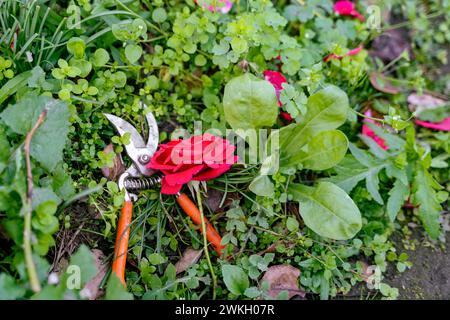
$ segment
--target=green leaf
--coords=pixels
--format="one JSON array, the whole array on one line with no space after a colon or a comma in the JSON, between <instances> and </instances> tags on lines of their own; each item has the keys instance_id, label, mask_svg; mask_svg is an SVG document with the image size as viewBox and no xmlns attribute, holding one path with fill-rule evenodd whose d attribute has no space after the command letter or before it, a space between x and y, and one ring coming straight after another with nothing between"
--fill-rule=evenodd
<instances>
[{"instance_id":1,"label":"green leaf","mask_svg":"<svg viewBox=\"0 0 450 320\"><path fill-rule=\"evenodd\" d=\"M139 60L143 52L142 47L138 45L130 44L125 47L125 55L129 62L133 64L134 63Z\"/></svg>"},{"instance_id":2,"label":"green leaf","mask_svg":"<svg viewBox=\"0 0 450 320\"><path fill-rule=\"evenodd\" d=\"M234 78L226 84L223 99L225 118L233 129L245 129L254 128L271 127L275 122L279 112L278 101L276 96L274 87L268 82L258 78L250 74L245 74Z\"/></svg>"},{"instance_id":3,"label":"green leaf","mask_svg":"<svg viewBox=\"0 0 450 320\"><path fill-rule=\"evenodd\" d=\"M49 109L44 122L37 130L33 138L31 145L31 155L45 168L49 171L52 171L55 167L63 158L63 151L66 141L69 129L69 121L70 113L67 104L60 101L49 99L46 104Z\"/></svg>"},{"instance_id":4,"label":"green leaf","mask_svg":"<svg viewBox=\"0 0 450 320\"><path fill-rule=\"evenodd\" d=\"M72 58L69 62L71 66L76 68L80 71L79 74L80 77L84 78L88 76L92 69L92 63L84 59L79 59Z\"/></svg>"},{"instance_id":5,"label":"green leaf","mask_svg":"<svg viewBox=\"0 0 450 320\"><path fill-rule=\"evenodd\" d=\"M108 62L110 58L109 54L105 49L101 48L100 48L95 51L93 56L91 57L91 61L94 66L96 67L100 67L104 66Z\"/></svg>"},{"instance_id":6,"label":"green leaf","mask_svg":"<svg viewBox=\"0 0 450 320\"><path fill-rule=\"evenodd\" d=\"M43 84L45 81L45 73L43 69L39 66L35 66L31 71L31 74L28 80L28 86L32 88L38 88L43 85Z\"/></svg>"},{"instance_id":7,"label":"green leaf","mask_svg":"<svg viewBox=\"0 0 450 320\"><path fill-rule=\"evenodd\" d=\"M322 131L334 129L339 127L346 121L349 108L349 104L347 94L338 87L330 85L314 94L309 97L307 103L307 112L305 116L300 119L301 126L300 127L299 134L304 134L311 137Z\"/></svg>"},{"instance_id":8,"label":"green leaf","mask_svg":"<svg viewBox=\"0 0 450 320\"><path fill-rule=\"evenodd\" d=\"M38 293L34 294L31 298L31 300L62 300L64 299L65 287L61 285L57 286L52 285L48 285L44 287L41 289L43 290Z\"/></svg>"},{"instance_id":9,"label":"green leaf","mask_svg":"<svg viewBox=\"0 0 450 320\"><path fill-rule=\"evenodd\" d=\"M73 54L76 59L81 59L84 57L85 47L85 43L83 39L76 37L74 37L68 40L67 47L69 53Z\"/></svg>"},{"instance_id":10,"label":"green leaf","mask_svg":"<svg viewBox=\"0 0 450 320\"><path fill-rule=\"evenodd\" d=\"M31 70L22 73L9 80L9 81L0 88L0 104L4 102L7 98L15 93L26 85L30 76L31 76L32 71Z\"/></svg>"},{"instance_id":11,"label":"green leaf","mask_svg":"<svg viewBox=\"0 0 450 320\"><path fill-rule=\"evenodd\" d=\"M335 130L328 131L324 131L313 137L303 149L299 150L286 150L285 154L290 156L281 160L281 167L290 167L295 166L300 163L302 163L305 169L316 170L325 170L331 168L339 163L344 157L347 151L348 145L347 137L341 131Z\"/></svg>"},{"instance_id":12,"label":"green leaf","mask_svg":"<svg viewBox=\"0 0 450 320\"><path fill-rule=\"evenodd\" d=\"M58 162L62 161L63 151L69 129L69 119L70 113L66 103L43 96L30 96L21 100L15 105L10 106L1 113L0 117L11 130L19 134L24 135L29 131L36 122L43 109L47 109L47 114L42 124L36 131L31 142L30 152L32 157L42 164L41 165L49 171L53 170Z\"/></svg>"},{"instance_id":13,"label":"green leaf","mask_svg":"<svg viewBox=\"0 0 450 320\"><path fill-rule=\"evenodd\" d=\"M338 166L334 168L337 174L338 175L323 180L332 182L343 188L346 192L350 192L356 185L360 181L366 179L366 187L374 200L379 204L383 204L384 202L379 192L379 181L378 174L384 169L390 165L390 162L374 159L367 151L359 149L350 142L349 147L354 158L348 158L344 161L342 166ZM350 164L350 167L345 166Z\"/></svg>"},{"instance_id":14,"label":"green leaf","mask_svg":"<svg viewBox=\"0 0 450 320\"><path fill-rule=\"evenodd\" d=\"M418 168L413 179L413 203L419 206L419 217L423 224L426 231L432 239L437 239L441 232L441 227L439 219L442 208L436 197L436 193L432 186L436 184L431 175L423 168Z\"/></svg>"},{"instance_id":15,"label":"green leaf","mask_svg":"<svg viewBox=\"0 0 450 320\"><path fill-rule=\"evenodd\" d=\"M243 295L249 286L249 280L247 275L242 268L237 266L231 265L222 265L222 273L224 282L228 290L235 295Z\"/></svg>"},{"instance_id":16,"label":"green leaf","mask_svg":"<svg viewBox=\"0 0 450 320\"><path fill-rule=\"evenodd\" d=\"M243 39L238 37L234 37L231 41L230 43L233 50L235 52L238 54L241 54L247 51L248 47L247 41Z\"/></svg>"},{"instance_id":17,"label":"green leaf","mask_svg":"<svg viewBox=\"0 0 450 320\"><path fill-rule=\"evenodd\" d=\"M244 295L249 298L254 299L261 295L261 291L256 287L250 287L245 290Z\"/></svg>"},{"instance_id":18,"label":"green leaf","mask_svg":"<svg viewBox=\"0 0 450 320\"><path fill-rule=\"evenodd\" d=\"M164 263L165 261L164 257L157 253L153 253L148 256L148 258L149 262L154 265L158 265Z\"/></svg>"},{"instance_id":19,"label":"green leaf","mask_svg":"<svg viewBox=\"0 0 450 320\"><path fill-rule=\"evenodd\" d=\"M165 10L165 9L160 7L160 8L155 9L152 14L152 20L158 23L164 22L167 18L167 14Z\"/></svg>"},{"instance_id":20,"label":"green leaf","mask_svg":"<svg viewBox=\"0 0 450 320\"><path fill-rule=\"evenodd\" d=\"M251 182L249 186L249 190L256 194L256 195L268 197L272 197L274 194L274 185L270 179L267 175L260 175L256 177L255 177L253 181Z\"/></svg>"},{"instance_id":21,"label":"green leaf","mask_svg":"<svg viewBox=\"0 0 450 320\"><path fill-rule=\"evenodd\" d=\"M370 170L367 175L366 178L366 187L369 192L373 198L376 202L382 205L384 204L384 202L379 192L379 180L378 175L380 170Z\"/></svg>"},{"instance_id":22,"label":"green leaf","mask_svg":"<svg viewBox=\"0 0 450 320\"><path fill-rule=\"evenodd\" d=\"M293 195L293 200L298 201L300 206L300 213L306 226L321 236L336 240L346 240L354 237L361 228L362 224L360 211L351 198L341 189L337 186L329 182L320 182L313 187L306 186L298 184L291 184L289 187L289 193Z\"/></svg>"},{"instance_id":23,"label":"green leaf","mask_svg":"<svg viewBox=\"0 0 450 320\"><path fill-rule=\"evenodd\" d=\"M78 249L76 253L71 257L70 261L70 265L74 266L78 266L80 268L81 284L82 287L97 274L97 268L95 263L95 259L93 254L86 245L81 245Z\"/></svg>"},{"instance_id":24,"label":"green leaf","mask_svg":"<svg viewBox=\"0 0 450 320\"><path fill-rule=\"evenodd\" d=\"M20 286L16 284L16 282L14 278L9 275L5 273L0 273L0 300L13 300L21 297L25 294L26 290Z\"/></svg>"},{"instance_id":25,"label":"green leaf","mask_svg":"<svg viewBox=\"0 0 450 320\"><path fill-rule=\"evenodd\" d=\"M387 212L388 216L392 222L395 221L397 215L400 210L405 202L408 198L409 194L409 187L403 184L403 182L398 178L394 183L393 188L389 192L389 197L387 203Z\"/></svg>"},{"instance_id":26,"label":"green leaf","mask_svg":"<svg viewBox=\"0 0 450 320\"><path fill-rule=\"evenodd\" d=\"M196 66L200 66L200 67L205 65L207 62L206 58L202 55L200 54L196 56L194 62Z\"/></svg>"},{"instance_id":27,"label":"green leaf","mask_svg":"<svg viewBox=\"0 0 450 320\"><path fill-rule=\"evenodd\" d=\"M111 273L111 275L107 285L105 297L105 300L133 300L133 296L130 292L129 294L126 289L120 281L116 274L115 273Z\"/></svg>"},{"instance_id":28,"label":"green leaf","mask_svg":"<svg viewBox=\"0 0 450 320\"><path fill-rule=\"evenodd\" d=\"M292 232L298 231L299 227L299 223L296 219L292 217L288 217L286 222L286 226L289 231Z\"/></svg>"},{"instance_id":29,"label":"green leaf","mask_svg":"<svg viewBox=\"0 0 450 320\"><path fill-rule=\"evenodd\" d=\"M308 97L307 105L307 111L306 115L302 116L298 124L292 124L283 128L279 131L280 151L280 162L285 162L291 165L294 161L287 160L293 155L297 155L302 147L306 144L315 136L324 131L336 129L345 122L349 108L348 99L347 95L340 88L333 86L329 86Z\"/></svg>"}]
</instances>

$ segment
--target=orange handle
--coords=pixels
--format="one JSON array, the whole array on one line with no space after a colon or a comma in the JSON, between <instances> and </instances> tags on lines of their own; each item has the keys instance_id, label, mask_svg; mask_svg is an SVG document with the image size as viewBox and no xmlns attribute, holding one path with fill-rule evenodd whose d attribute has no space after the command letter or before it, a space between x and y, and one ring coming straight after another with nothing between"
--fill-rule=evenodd
<instances>
[{"instance_id":1,"label":"orange handle","mask_svg":"<svg viewBox=\"0 0 450 320\"><path fill-rule=\"evenodd\" d=\"M132 213L133 205L131 201L125 201L124 205L122 209L118 224L117 231L114 254L114 258L112 266L112 270L118 277L125 287L126 284L125 281L125 272L126 260L128 248L128 244L130 232L130 226L132 218Z\"/></svg>"},{"instance_id":2,"label":"orange handle","mask_svg":"<svg viewBox=\"0 0 450 320\"><path fill-rule=\"evenodd\" d=\"M201 217L201 213L195 204L191 201L187 195L183 193L183 194L179 195L176 199L178 203L183 210L192 220L196 225L202 225ZM211 224L206 217L204 218L206 230L206 234L208 241L210 241L213 246L215 250L220 256L225 246L222 246L221 243L222 239L218 233Z\"/></svg>"}]
</instances>

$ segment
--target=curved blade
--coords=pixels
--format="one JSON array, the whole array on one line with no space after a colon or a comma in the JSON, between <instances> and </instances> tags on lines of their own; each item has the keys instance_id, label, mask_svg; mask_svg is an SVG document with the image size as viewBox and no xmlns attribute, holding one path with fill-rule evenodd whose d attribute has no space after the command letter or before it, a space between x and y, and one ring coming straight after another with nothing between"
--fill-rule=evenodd
<instances>
[{"instance_id":1,"label":"curved blade","mask_svg":"<svg viewBox=\"0 0 450 320\"><path fill-rule=\"evenodd\" d=\"M129 133L131 135L129 144L124 146L127 152L131 157L133 153L133 148L145 148L146 145L142 137L135 128L135 127L122 118L109 114L104 113L108 119L114 126L118 132L120 136L124 136L125 133Z\"/></svg>"},{"instance_id":2,"label":"curved blade","mask_svg":"<svg viewBox=\"0 0 450 320\"><path fill-rule=\"evenodd\" d=\"M148 112L146 116L147 123L149 128L148 140L146 146L149 151L152 155L156 150L158 146L159 138L159 132L157 123L152 112Z\"/></svg>"},{"instance_id":3,"label":"curved blade","mask_svg":"<svg viewBox=\"0 0 450 320\"><path fill-rule=\"evenodd\" d=\"M149 136L147 144L142 137L135 128L135 127L122 118L109 114L104 114L116 129L120 136L122 136L127 133L131 135L129 144L125 145L126 152L133 162L135 168L143 175L148 176L152 174L154 171L146 167L157 148L159 135L156 121L152 113L147 114L146 117L149 127Z\"/></svg>"}]
</instances>

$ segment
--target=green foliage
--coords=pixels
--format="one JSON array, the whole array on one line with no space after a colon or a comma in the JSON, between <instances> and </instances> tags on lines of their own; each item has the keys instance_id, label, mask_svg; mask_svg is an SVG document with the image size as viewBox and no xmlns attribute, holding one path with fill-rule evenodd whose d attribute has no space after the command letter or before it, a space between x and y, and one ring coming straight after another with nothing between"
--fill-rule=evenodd
<instances>
[{"instance_id":1,"label":"green foliage","mask_svg":"<svg viewBox=\"0 0 450 320\"><path fill-rule=\"evenodd\" d=\"M46 110L45 122L37 129L33 137L30 149L30 153L47 171L52 171L55 167L62 159L62 152L65 145L69 128L69 110L65 103L45 97L30 96L7 108L0 114L0 117L9 128L17 134L24 135L29 132L37 120L42 111Z\"/></svg>"},{"instance_id":2,"label":"green foliage","mask_svg":"<svg viewBox=\"0 0 450 320\"><path fill-rule=\"evenodd\" d=\"M322 132L335 129L344 123L346 119L348 111L348 99L345 93L337 87L329 86L308 97L307 104L307 111L305 115L301 117L298 124L292 124L281 129L279 133L280 148L280 167L290 167L302 163L302 159L307 162L309 166L320 168L327 169L329 165L337 164L345 153L346 149L346 139L342 134L337 131ZM308 157L314 157L316 145L316 143L326 143L334 148L319 156L322 162L321 164L312 164ZM324 141L333 136L335 141ZM303 150L301 149L310 142L312 146L306 146ZM319 133L323 133L320 136L316 137Z\"/></svg>"},{"instance_id":3,"label":"green foliage","mask_svg":"<svg viewBox=\"0 0 450 320\"><path fill-rule=\"evenodd\" d=\"M299 202L300 208L300 213L306 225L321 236L336 240L346 240L354 237L361 228L362 224L360 211L351 199L343 190L329 182L319 182L316 186L311 187L300 185L291 184L289 191L292 195L294 200Z\"/></svg>"},{"instance_id":4,"label":"green foliage","mask_svg":"<svg viewBox=\"0 0 450 320\"><path fill-rule=\"evenodd\" d=\"M222 265L222 273L225 285L229 291L235 295L242 295L246 291L249 286L249 282L247 274L240 267L231 265Z\"/></svg>"},{"instance_id":5,"label":"green foliage","mask_svg":"<svg viewBox=\"0 0 450 320\"><path fill-rule=\"evenodd\" d=\"M270 127L275 123L278 112L277 98L273 86L267 81L259 79L249 73L235 78L226 84L223 101L225 118L233 129L258 129L264 127Z\"/></svg>"},{"instance_id":6,"label":"green foliage","mask_svg":"<svg viewBox=\"0 0 450 320\"><path fill-rule=\"evenodd\" d=\"M160 196L158 189L143 191L136 202L130 238L129 258L138 268L126 268L127 289L114 275L104 280L107 299L212 299L268 299L267 288L258 282L271 265L288 264L301 270L300 288L323 299L347 293L359 282L364 283L364 261L378 269L379 278L374 288L385 298L396 298L399 292L381 280L390 262L401 272L412 266L389 239L393 231L406 230L409 222L421 223L433 240L442 236L441 213L448 205L448 155L450 148L448 133L425 130L414 131L405 95L385 95L372 88L367 74L386 71L401 78L400 84L419 90L425 89L448 94L447 77L434 74L437 62L446 63L445 41L448 36L448 16L430 20L425 16L448 8L434 0L422 8L409 0L392 3L391 11L409 23L415 60L409 60L406 53L387 67L381 61L368 59L368 49L339 60L322 61L327 54L342 55L377 36L376 30L355 19L334 15L332 1L233 1L233 9L227 14L205 10L193 1L3 1L0 12L0 233L8 245L0 247L0 299L86 299L81 287L97 273L92 254L84 245L68 261L82 269L80 288L67 288L75 273L69 268L60 272L59 284L47 284L57 231L80 232L90 245L101 248L108 257L114 244L116 223L124 198L116 183L103 178L100 169L111 166L130 138L118 137L102 113L109 112L125 118L139 128L145 128L144 114L151 110L159 122L163 141L175 127L193 130L193 121L201 120L205 130L266 128L279 137L280 147L257 164L235 166L224 176L207 183L207 190L220 192L205 212L223 236L223 243L234 259L226 264L211 253L211 268L204 254L178 275L175 266L187 246L202 249L202 239L171 197ZM27 173L23 141L45 107L48 114L31 141L31 164L33 183L31 231L33 257L43 289L38 294L31 291L23 251L24 215L27 198ZM390 148L382 150L370 137L359 135L361 125L352 109L362 113L367 105L381 113L380 120L394 129L390 133L375 124L367 124ZM262 78L263 70L279 70L288 78L278 98L273 86ZM439 121L448 116L446 107L416 115L424 121ZM280 107L295 119L287 127L278 117ZM79 227L80 213L88 215L89 224ZM114 152L106 153L103 148L111 142ZM252 146L246 152L264 152ZM364 14L364 3L356 4ZM221 209L213 210L216 201Z\"/></svg>"}]
</instances>

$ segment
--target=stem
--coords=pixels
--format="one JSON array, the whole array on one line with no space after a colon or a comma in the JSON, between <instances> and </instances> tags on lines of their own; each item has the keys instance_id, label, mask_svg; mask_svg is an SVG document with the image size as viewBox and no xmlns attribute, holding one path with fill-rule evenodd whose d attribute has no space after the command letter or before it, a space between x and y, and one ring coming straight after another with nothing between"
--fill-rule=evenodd
<instances>
[{"instance_id":1,"label":"stem","mask_svg":"<svg viewBox=\"0 0 450 320\"><path fill-rule=\"evenodd\" d=\"M353 109L349 109L351 110L361 117L373 120L381 123L383 124L386 122L382 119L376 118L368 116L365 115Z\"/></svg>"},{"instance_id":2,"label":"stem","mask_svg":"<svg viewBox=\"0 0 450 320\"><path fill-rule=\"evenodd\" d=\"M27 192L25 208L23 238L23 247L26 266L31 287L34 292L40 292L41 288L36 269L32 256L31 239L31 226L32 206L33 184L33 180L30 156L30 143L35 132L43 122L47 114L47 109L44 109L33 127L29 133L27 133L24 146L26 160L27 178Z\"/></svg>"},{"instance_id":3,"label":"stem","mask_svg":"<svg viewBox=\"0 0 450 320\"><path fill-rule=\"evenodd\" d=\"M139 15L131 9L126 5L119 0L115 0L116 3L126 11L128 12L137 18L143 19L147 25L149 27L154 29L159 32L165 36L168 36L167 33L162 30L155 25L148 21L149 20L144 19Z\"/></svg>"},{"instance_id":4,"label":"stem","mask_svg":"<svg viewBox=\"0 0 450 320\"><path fill-rule=\"evenodd\" d=\"M201 196L199 188L196 188L196 192L198 205L201 216L202 225L201 228L203 236L203 242L204 250L208 265L211 273L213 284L213 300L217 299L216 298L216 293L217 279L212 266L211 260L209 255L207 238L206 233L206 229L204 215Z\"/></svg>"}]
</instances>

